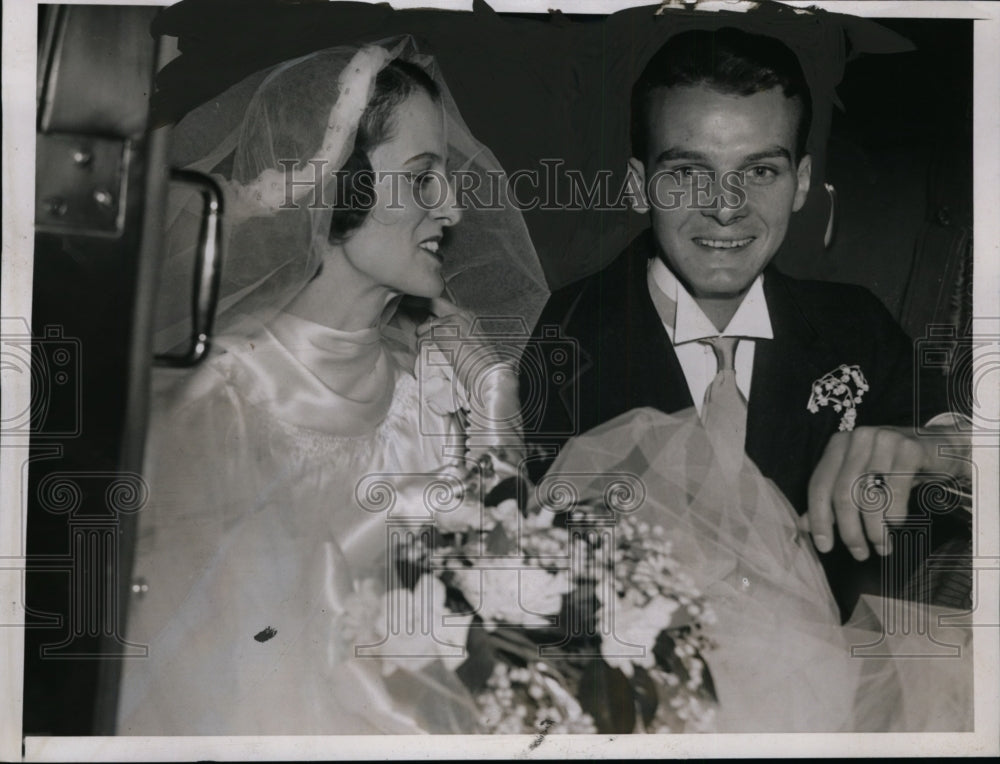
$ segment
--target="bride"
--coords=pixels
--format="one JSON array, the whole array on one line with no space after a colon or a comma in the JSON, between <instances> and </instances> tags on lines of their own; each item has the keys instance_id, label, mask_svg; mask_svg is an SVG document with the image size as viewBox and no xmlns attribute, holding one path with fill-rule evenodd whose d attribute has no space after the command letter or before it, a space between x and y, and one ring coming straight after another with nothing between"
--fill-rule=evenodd
<instances>
[{"instance_id":1,"label":"bride","mask_svg":"<svg viewBox=\"0 0 1000 764\"><path fill-rule=\"evenodd\" d=\"M500 169L490 153L470 136L432 62L405 39L385 44L320 51L254 76L189 115L175 130L175 151L204 152L205 135L226 134L221 144L188 166L213 171L225 194L226 255L216 352L192 374L168 373L157 379L145 462L150 498L140 517L127 633L130 642L148 646L148 657L125 661L119 703L118 734L306 734L422 731L413 714L391 698L372 662L347 660L338 645L338 619L357 573L370 569L386 546L386 517L359 501L358 482L371 474L388 476L399 491L419 490L437 474L461 474L463 462L491 449L518 449L516 377L501 344L476 339L472 315L514 315L530 326L548 293L520 214L502 206L463 213L446 178L454 167L479 175ZM182 295L185 216L176 210L162 280L167 293ZM418 339L433 339L441 328L479 360L463 368L419 353ZM160 312L161 335L176 339L183 307L179 298ZM470 439L468 422L505 422Z\"/></svg>"}]
</instances>

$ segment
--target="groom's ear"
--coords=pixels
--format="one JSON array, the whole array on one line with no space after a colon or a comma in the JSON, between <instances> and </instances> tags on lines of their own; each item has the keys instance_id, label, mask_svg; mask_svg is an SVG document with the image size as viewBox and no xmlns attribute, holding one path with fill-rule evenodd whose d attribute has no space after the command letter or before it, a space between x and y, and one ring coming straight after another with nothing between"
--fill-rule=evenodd
<instances>
[{"instance_id":1,"label":"groom's ear","mask_svg":"<svg viewBox=\"0 0 1000 764\"><path fill-rule=\"evenodd\" d=\"M811 178L812 160L809 154L803 156L798 165L796 172L796 190L793 201L793 211L799 211L805 203L811 183Z\"/></svg>"},{"instance_id":2,"label":"groom's ear","mask_svg":"<svg viewBox=\"0 0 1000 764\"><path fill-rule=\"evenodd\" d=\"M631 200L632 209L641 214L649 213L649 205L646 193L646 177L644 164L638 159L634 157L630 157L627 162L628 168L626 179L627 186L627 192Z\"/></svg>"}]
</instances>

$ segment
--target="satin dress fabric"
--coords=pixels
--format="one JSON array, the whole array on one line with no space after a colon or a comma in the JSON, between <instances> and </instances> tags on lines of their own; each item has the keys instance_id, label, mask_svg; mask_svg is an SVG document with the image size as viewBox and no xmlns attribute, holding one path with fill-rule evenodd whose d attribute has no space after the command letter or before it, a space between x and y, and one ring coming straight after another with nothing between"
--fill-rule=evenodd
<instances>
[{"instance_id":1,"label":"satin dress fabric","mask_svg":"<svg viewBox=\"0 0 1000 764\"><path fill-rule=\"evenodd\" d=\"M358 660L337 635L345 600L359 578L373 576L385 558L387 504L365 500L362 481L378 475L419 485L447 465L455 421L447 407L424 401L414 349L377 328L343 333L285 313L251 335L217 340L221 350L192 375L158 380L146 456L149 499L140 513L133 579L138 590L129 604L127 640L148 647L148 656L125 660L119 704L118 735L409 733L433 731L387 691L377 660Z\"/></svg>"}]
</instances>

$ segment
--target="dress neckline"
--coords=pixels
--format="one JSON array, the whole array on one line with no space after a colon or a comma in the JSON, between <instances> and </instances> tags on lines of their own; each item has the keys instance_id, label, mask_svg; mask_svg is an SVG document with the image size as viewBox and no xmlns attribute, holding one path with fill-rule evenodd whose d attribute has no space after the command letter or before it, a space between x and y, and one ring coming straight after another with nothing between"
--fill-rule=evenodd
<instances>
[{"instance_id":1,"label":"dress neckline","mask_svg":"<svg viewBox=\"0 0 1000 764\"><path fill-rule=\"evenodd\" d=\"M339 330L284 312L249 337L227 342L221 338L219 342L230 354L233 381L249 401L283 422L336 436L356 437L374 431L388 413L400 368L378 327L352 331Z\"/></svg>"}]
</instances>

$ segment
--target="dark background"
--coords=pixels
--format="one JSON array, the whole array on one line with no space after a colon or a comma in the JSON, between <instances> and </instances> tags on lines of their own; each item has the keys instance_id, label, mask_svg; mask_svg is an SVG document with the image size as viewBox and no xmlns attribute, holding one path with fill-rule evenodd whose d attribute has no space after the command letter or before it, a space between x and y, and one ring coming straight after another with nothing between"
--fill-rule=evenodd
<instances>
[{"instance_id":1,"label":"dark background","mask_svg":"<svg viewBox=\"0 0 1000 764\"><path fill-rule=\"evenodd\" d=\"M913 335L922 335L925 323L945 319L937 294L927 283L913 285L913 275L925 281L945 272L951 281L933 285L947 291L955 280L944 257L919 256L928 236L950 239L940 228L969 230L971 223L972 22L963 20L877 20L878 24L830 13L806 22L786 8L766 4L755 14L675 11L654 17L652 7L631 9L608 16L500 15L478 1L474 12L402 11L351 3L199 2L182 2L161 14L153 29L177 37L182 55L161 72L153 100L153 122L172 123L193 107L260 68L326 46L409 33L435 57L470 129L496 154L505 170L542 169L541 159L560 159L590 180L601 168L613 171L612 189L619 188L629 154L628 111L630 87L650 56L672 33L689 26L732 24L780 36L798 52L814 92L813 188L805 208L797 216L776 262L791 275L854 282L870 287ZM557 288L608 263L646 224L645 218L625 211L530 210L524 214L551 288ZM835 185L839 204L835 240L828 250L821 243L830 212L823 180ZM905 305L910 290L919 292L916 305Z\"/></svg>"},{"instance_id":2,"label":"dark background","mask_svg":"<svg viewBox=\"0 0 1000 764\"><path fill-rule=\"evenodd\" d=\"M655 18L652 6L601 17L498 15L479 2L474 12L392 11L388 7L346 3L187 0L158 14L150 34L176 36L181 55L160 72L151 101L151 124L166 125L258 69L323 47L413 33L421 49L434 54L463 116L477 138L491 148L507 171L541 168L540 159L560 159L589 178L601 169L612 170L616 189L628 158L628 101L631 83L663 40L684 26L730 23L783 36L800 54L814 91L814 186L805 209L796 216L777 263L792 275L858 283L870 287L915 338L925 334L930 323L953 323L961 333L969 317L971 208L972 22L956 20L881 20L880 26L831 14L803 20L784 8L765 7L752 14L674 12ZM82 341L82 431L65 445L63 468L113 471L122 459L122 361L111 348L126 342L135 270L80 246L36 239L34 327L57 324ZM70 595L63 572L29 573L24 726L25 734L88 734L94 732L99 660L87 659L40 660L39 647L64 637L47 616L67 612ZM553 289L606 265L647 222L633 212L535 211L524 216ZM68 536L65 517L29 508L28 556L67 554ZM831 210L823 180L836 186L838 202L833 243L822 245ZM96 30L93 48L96 59L115 53ZM97 296L96 307L79 301L83 293ZM45 474L32 467L34 485ZM93 81L95 95L107 85Z\"/></svg>"}]
</instances>

